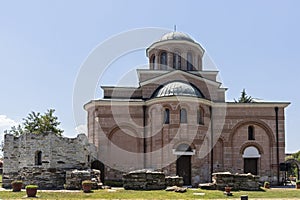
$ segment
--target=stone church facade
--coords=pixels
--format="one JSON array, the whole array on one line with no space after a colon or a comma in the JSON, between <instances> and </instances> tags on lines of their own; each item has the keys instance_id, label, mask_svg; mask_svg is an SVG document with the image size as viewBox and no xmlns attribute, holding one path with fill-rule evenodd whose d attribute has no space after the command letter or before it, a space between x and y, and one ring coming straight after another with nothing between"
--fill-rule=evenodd
<instances>
[{"instance_id":1,"label":"stone church facade","mask_svg":"<svg viewBox=\"0 0 300 200\"><path fill-rule=\"evenodd\" d=\"M277 183L283 176L279 170L279 163L284 162L285 154L285 108L290 104L285 102L259 102L245 103L225 102L225 95L226 90L217 79L218 71L212 71L204 70L202 62L205 51L196 41L186 34L179 32L170 32L161 37L161 39L153 43L146 51L149 62L149 69L137 69L139 86L135 88L129 87L114 87L102 86L104 95L103 99L91 100L84 107L88 115L88 138L98 149L98 158L101 163L101 168L105 180L118 180L122 178L122 173L132 170L144 168L163 171L168 175L177 175L182 176L186 185L196 184L202 182L210 182L212 172L228 171L235 173L250 173L259 175L262 179Z\"/></svg>"}]
</instances>

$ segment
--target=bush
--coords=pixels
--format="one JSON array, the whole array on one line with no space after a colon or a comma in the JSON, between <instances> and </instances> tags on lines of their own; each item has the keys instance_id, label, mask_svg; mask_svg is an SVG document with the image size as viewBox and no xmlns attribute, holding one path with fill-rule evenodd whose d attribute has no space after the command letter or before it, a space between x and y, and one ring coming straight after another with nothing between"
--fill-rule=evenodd
<instances>
[{"instance_id":1,"label":"bush","mask_svg":"<svg viewBox=\"0 0 300 200\"><path fill-rule=\"evenodd\" d=\"M83 182L82 180L82 185L87 184L92 184L92 181L90 180L84 180Z\"/></svg>"},{"instance_id":2,"label":"bush","mask_svg":"<svg viewBox=\"0 0 300 200\"><path fill-rule=\"evenodd\" d=\"M270 187L270 183L266 181L265 183L264 181L264 188L269 188Z\"/></svg>"},{"instance_id":3,"label":"bush","mask_svg":"<svg viewBox=\"0 0 300 200\"><path fill-rule=\"evenodd\" d=\"M296 184L300 184L300 180L298 180L297 179Z\"/></svg>"},{"instance_id":4,"label":"bush","mask_svg":"<svg viewBox=\"0 0 300 200\"><path fill-rule=\"evenodd\" d=\"M23 181L21 180L15 180L10 183L12 184L23 184Z\"/></svg>"},{"instance_id":5,"label":"bush","mask_svg":"<svg viewBox=\"0 0 300 200\"><path fill-rule=\"evenodd\" d=\"M27 189L38 189L38 185L28 185L24 188Z\"/></svg>"}]
</instances>

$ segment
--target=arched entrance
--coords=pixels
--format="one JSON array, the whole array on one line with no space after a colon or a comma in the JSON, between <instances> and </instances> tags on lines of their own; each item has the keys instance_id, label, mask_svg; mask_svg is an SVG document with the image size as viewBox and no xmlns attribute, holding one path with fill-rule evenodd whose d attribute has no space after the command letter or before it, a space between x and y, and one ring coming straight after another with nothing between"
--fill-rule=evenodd
<instances>
[{"instance_id":1,"label":"arched entrance","mask_svg":"<svg viewBox=\"0 0 300 200\"><path fill-rule=\"evenodd\" d=\"M192 150L190 146L186 144L180 144L177 148L173 150L173 154L177 155L178 157L176 163L176 172L178 176L183 177L184 186L185 185L191 185L191 156L195 154L195 150Z\"/></svg>"},{"instance_id":2,"label":"arched entrance","mask_svg":"<svg viewBox=\"0 0 300 200\"><path fill-rule=\"evenodd\" d=\"M91 165L91 169L95 169L100 170L101 174L100 175L101 182L104 183L104 179L105 175L104 177L105 170L104 172L105 168L104 165L101 161L97 160L96 160L92 162Z\"/></svg>"},{"instance_id":3,"label":"arched entrance","mask_svg":"<svg viewBox=\"0 0 300 200\"><path fill-rule=\"evenodd\" d=\"M244 173L250 173L254 175L258 175L258 161L260 157L260 156L259 152L257 148L253 146L248 146L250 147L245 148L243 155L244 161Z\"/></svg>"}]
</instances>

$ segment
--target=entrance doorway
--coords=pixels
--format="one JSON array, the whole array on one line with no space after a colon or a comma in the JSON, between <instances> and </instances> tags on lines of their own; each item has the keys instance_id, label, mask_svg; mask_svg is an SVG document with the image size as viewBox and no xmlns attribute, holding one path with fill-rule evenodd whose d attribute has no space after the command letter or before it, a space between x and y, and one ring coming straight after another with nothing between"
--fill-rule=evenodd
<instances>
[{"instance_id":1,"label":"entrance doorway","mask_svg":"<svg viewBox=\"0 0 300 200\"><path fill-rule=\"evenodd\" d=\"M259 174L258 167L258 162L260 157L261 157L259 152L257 148L254 146L247 146L249 147L245 148L243 155L244 161L244 173L250 173L254 175L258 175Z\"/></svg>"},{"instance_id":2,"label":"entrance doorway","mask_svg":"<svg viewBox=\"0 0 300 200\"><path fill-rule=\"evenodd\" d=\"M101 182L104 183L104 176L105 178L104 173L105 173L104 170L104 165L101 161L97 160L96 160L92 162L91 165L91 169L95 169L100 170L101 174L100 175Z\"/></svg>"},{"instance_id":3,"label":"entrance doorway","mask_svg":"<svg viewBox=\"0 0 300 200\"><path fill-rule=\"evenodd\" d=\"M189 155L183 155L179 157L176 162L177 174L178 176L183 177L184 186L185 185L191 185L191 156Z\"/></svg>"},{"instance_id":4,"label":"entrance doorway","mask_svg":"<svg viewBox=\"0 0 300 200\"><path fill-rule=\"evenodd\" d=\"M244 173L250 173L254 175L257 175L258 174L257 165L258 161L257 163L258 159L256 158L245 158L244 161Z\"/></svg>"},{"instance_id":5,"label":"entrance doorway","mask_svg":"<svg viewBox=\"0 0 300 200\"><path fill-rule=\"evenodd\" d=\"M187 144L183 143L183 144L178 145L176 149L173 149L173 154L177 155L176 168L176 172L178 176L183 177L184 186L185 185L191 185L191 156L194 155L195 155L195 150L194 150Z\"/></svg>"}]
</instances>

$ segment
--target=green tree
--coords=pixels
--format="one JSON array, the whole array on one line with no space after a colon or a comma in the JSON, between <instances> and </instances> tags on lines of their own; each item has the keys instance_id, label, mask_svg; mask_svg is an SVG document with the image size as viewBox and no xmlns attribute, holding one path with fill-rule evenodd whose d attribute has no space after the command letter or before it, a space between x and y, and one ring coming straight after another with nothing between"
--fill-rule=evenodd
<instances>
[{"instance_id":1,"label":"green tree","mask_svg":"<svg viewBox=\"0 0 300 200\"><path fill-rule=\"evenodd\" d=\"M243 89L243 92L242 90L241 95L239 99L238 100L234 99L235 102L238 103L249 103L253 102L253 98L252 97L247 95L245 89Z\"/></svg>"},{"instance_id":2,"label":"green tree","mask_svg":"<svg viewBox=\"0 0 300 200\"><path fill-rule=\"evenodd\" d=\"M286 156L285 160L294 159L298 161L299 163L300 161L300 151L297 152L292 154L288 156ZM295 164L292 164L290 171L289 170L288 175L296 176L298 173L298 169Z\"/></svg>"},{"instance_id":3,"label":"green tree","mask_svg":"<svg viewBox=\"0 0 300 200\"><path fill-rule=\"evenodd\" d=\"M23 123L20 125L11 127L11 129L10 130L6 130L5 133L9 133L15 135L15 136L19 136L25 133L29 133L38 134L46 132L51 132L59 136L61 136L63 132L64 131L58 128L60 124L59 120L58 122L58 117L53 115L55 111L54 109L50 109L48 110L44 114L40 114L38 111L37 113L33 111L29 113L27 117L23 119Z\"/></svg>"}]
</instances>

